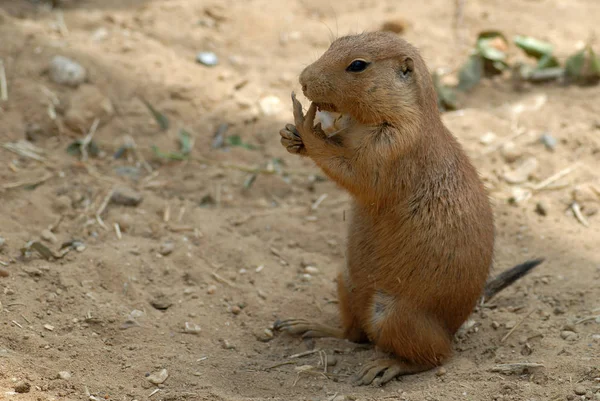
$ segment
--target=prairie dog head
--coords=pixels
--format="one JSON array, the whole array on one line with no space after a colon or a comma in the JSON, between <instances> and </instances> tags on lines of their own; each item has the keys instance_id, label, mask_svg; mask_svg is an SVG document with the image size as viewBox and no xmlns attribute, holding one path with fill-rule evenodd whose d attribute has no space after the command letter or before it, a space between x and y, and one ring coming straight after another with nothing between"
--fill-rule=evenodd
<instances>
[{"instance_id":1,"label":"prairie dog head","mask_svg":"<svg viewBox=\"0 0 600 401\"><path fill-rule=\"evenodd\" d=\"M394 34L386 32L371 32L358 35L344 36L334 41L326 52L316 61L304 69L299 79L304 95L318 106L319 110L347 114L362 124L400 124L421 119L422 110L429 112L429 107L434 107L437 113L435 93L428 70L416 48Z\"/></svg>"}]
</instances>

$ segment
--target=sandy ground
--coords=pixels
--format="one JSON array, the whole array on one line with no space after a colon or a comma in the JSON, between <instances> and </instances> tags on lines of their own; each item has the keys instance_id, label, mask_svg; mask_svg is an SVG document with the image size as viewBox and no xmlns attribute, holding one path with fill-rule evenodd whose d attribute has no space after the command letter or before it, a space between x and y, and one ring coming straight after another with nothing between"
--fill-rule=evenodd
<instances>
[{"instance_id":1,"label":"sandy ground","mask_svg":"<svg viewBox=\"0 0 600 401\"><path fill-rule=\"evenodd\" d=\"M427 2L356 0L214 1L66 0L61 12L33 0L0 1L0 52L8 86L8 101L0 101L0 139L3 145L27 139L42 153L35 160L0 147L1 269L0 288L0 400L102 399L127 400L600 400L600 274L598 201L600 132L599 87L534 86L517 93L505 76L485 81L461 101L464 109L444 115L444 120L472 156L492 194L497 221L496 270L537 256L548 258L541 267L473 315L473 326L456 341L456 354L444 369L399 379L384 387L352 387L345 378L377 354L374 349L334 340L304 341L267 330L277 318L300 317L336 323L335 273L343 261L347 196L307 161L288 155L279 143L278 129L291 120L290 90L298 90L298 72L326 49L333 36L379 28L383 22L401 17L411 23L404 36L420 47L431 69L459 67L469 51L455 43L452 28L453 2L438 0ZM600 10L596 0L508 0L501 2L467 0L462 30L470 44L483 28L536 36L554 43L562 60L594 32ZM507 201L515 187L502 177L532 157L539 163L528 179L533 185L578 162L577 168L515 206ZM87 82L76 88L54 83L47 70L56 55L67 56L87 68ZM82 139L96 117L100 122L93 138L101 153L84 161L65 150L74 139ZM178 149L178 131L183 127L192 135L193 149L187 161L163 161L153 156L151 145L166 152ZM46 260L34 251L21 256L21 248L35 239L57 252L63 242L77 240L79 247L57 260ZM143 198L137 206L109 203L100 215L106 229L94 217L114 188ZM227 122L226 134L253 146L211 148L215 131ZM171 128L162 132L140 99L144 98L169 118ZM543 367L508 373L494 372L497 364L536 363ZM220 62L212 68L194 61L199 51L215 51ZM129 136L139 151L116 160L112 156ZM558 140L554 151L548 151L538 139L546 132ZM575 198L589 227L577 221L570 207ZM165 368L169 376L160 386L149 382ZM323 350L295 360L289 356L313 349ZM269 95L281 99L281 105L267 107ZM522 130L513 144L492 152ZM520 105L525 107L517 121L511 116ZM251 184L252 170L261 169Z\"/></svg>"}]
</instances>

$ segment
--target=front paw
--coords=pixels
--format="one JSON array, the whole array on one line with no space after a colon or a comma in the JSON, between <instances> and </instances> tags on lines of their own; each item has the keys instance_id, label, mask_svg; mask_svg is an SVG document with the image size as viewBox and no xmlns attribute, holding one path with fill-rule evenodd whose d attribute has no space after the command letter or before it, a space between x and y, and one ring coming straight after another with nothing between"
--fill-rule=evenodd
<instances>
[{"instance_id":1,"label":"front paw","mask_svg":"<svg viewBox=\"0 0 600 401\"><path fill-rule=\"evenodd\" d=\"M295 126L291 124L286 124L284 129L280 130L281 140L281 144L286 148L289 153L302 155L306 154L306 149L299 133Z\"/></svg>"}]
</instances>

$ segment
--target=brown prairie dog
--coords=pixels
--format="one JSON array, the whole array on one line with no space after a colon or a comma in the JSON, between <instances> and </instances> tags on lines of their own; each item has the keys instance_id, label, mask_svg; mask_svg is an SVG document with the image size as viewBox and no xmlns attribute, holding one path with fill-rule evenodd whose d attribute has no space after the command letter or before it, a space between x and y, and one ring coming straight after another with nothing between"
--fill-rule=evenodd
<instances>
[{"instance_id":1,"label":"brown prairie dog","mask_svg":"<svg viewBox=\"0 0 600 401\"><path fill-rule=\"evenodd\" d=\"M299 319L291 319L275 324L279 330L310 337L336 337L358 342L371 342L396 358L371 361L354 376L356 384L368 384L381 374L380 382L384 383L399 375L421 372L442 364L451 354L453 335L467 319L482 296L491 297L539 264L541 260L530 261L512 268L486 284L492 263L494 240L494 224L489 199L477 172L456 139L443 124L437 106L436 95L430 74L417 49L393 33L373 32L338 38L321 57L302 72L299 79L305 96L312 102L305 116L300 104L292 93L295 123L281 130L281 142L289 152L309 157L333 180L353 196L353 205L348 234L347 262L337 277L341 329ZM314 122L317 111L338 113L342 117L333 123L330 118L328 132Z\"/></svg>"}]
</instances>

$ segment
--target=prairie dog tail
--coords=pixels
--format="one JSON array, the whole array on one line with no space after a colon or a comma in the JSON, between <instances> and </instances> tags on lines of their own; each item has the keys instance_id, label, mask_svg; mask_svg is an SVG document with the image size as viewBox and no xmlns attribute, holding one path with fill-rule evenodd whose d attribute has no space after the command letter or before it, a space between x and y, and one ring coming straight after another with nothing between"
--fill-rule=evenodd
<instances>
[{"instance_id":1,"label":"prairie dog tail","mask_svg":"<svg viewBox=\"0 0 600 401\"><path fill-rule=\"evenodd\" d=\"M484 291L483 300L488 301L504 289L529 273L534 268L543 262L545 258L539 258L521 263L499 274L487 282Z\"/></svg>"}]
</instances>

